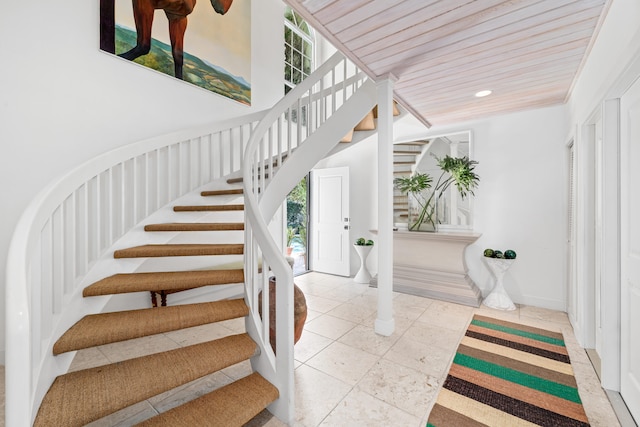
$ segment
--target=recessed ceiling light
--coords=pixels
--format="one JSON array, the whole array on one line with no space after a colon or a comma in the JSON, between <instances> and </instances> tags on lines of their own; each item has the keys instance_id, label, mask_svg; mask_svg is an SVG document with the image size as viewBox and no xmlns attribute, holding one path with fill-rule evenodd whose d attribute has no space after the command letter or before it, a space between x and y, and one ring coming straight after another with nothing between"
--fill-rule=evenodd
<instances>
[{"instance_id":1,"label":"recessed ceiling light","mask_svg":"<svg viewBox=\"0 0 640 427\"><path fill-rule=\"evenodd\" d=\"M483 90L478 92L474 95L477 97L484 97L489 95L493 92L490 90Z\"/></svg>"}]
</instances>

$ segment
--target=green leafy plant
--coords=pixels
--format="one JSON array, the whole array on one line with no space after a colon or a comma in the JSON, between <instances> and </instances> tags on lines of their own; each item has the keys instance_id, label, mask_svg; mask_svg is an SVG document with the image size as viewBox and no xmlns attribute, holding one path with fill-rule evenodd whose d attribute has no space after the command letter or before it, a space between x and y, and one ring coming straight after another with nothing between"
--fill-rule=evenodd
<instances>
[{"instance_id":1,"label":"green leafy plant","mask_svg":"<svg viewBox=\"0 0 640 427\"><path fill-rule=\"evenodd\" d=\"M287 227L286 233L287 241L287 247L291 247L293 243L297 236L293 227Z\"/></svg>"},{"instance_id":2,"label":"green leafy plant","mask_svg":"<svg viewBox=\"0 0 640 427\"><path fill-rule=\"evenodd\" d=\"M435 230L436 218L436 202L448 190L451 185L455 185L462 199L466 198L469 194L473 195L480 178L474 171L475 167L478 163L465 156L456 158L448 155L441 159L433 155L442 171L432 191L428 195L424 192L432 187L433 179L428 173L416 173L409 177L399 177L394 180L395 187L403 193L412 195L419 205L419 214L415 221L409 225L409 230L417 230L425 222L431 225Z\"/></svg>"},{"instance_id":3,"label":"green leafy plant","mask_svg":"<svg viewBox=\"0 0 640 427\"><path fill-rule=\"evenodd\" d=\"M372 246L374 245L374 241L369 239L369 240L364 239L366 238L361 237L357 239L354 244L360 246Z\"/></svg>"}]
</instances>

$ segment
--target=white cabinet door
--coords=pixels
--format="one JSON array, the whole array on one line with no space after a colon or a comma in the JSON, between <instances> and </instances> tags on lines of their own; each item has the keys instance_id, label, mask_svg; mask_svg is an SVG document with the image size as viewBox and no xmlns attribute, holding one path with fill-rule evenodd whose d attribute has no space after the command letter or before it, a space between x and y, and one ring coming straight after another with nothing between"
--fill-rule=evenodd
<instances>
[{"instance_id":1,"label":"white cabinet door","mask_svg":"<svg viewBox=\"0 0 640 427\"><path fill-rule=\"evenodd\" d=\"M621 395L633 416L636 420L640 420L640 80L637 80L621 99L621 264Z\"/></svg>"}]
</instances>

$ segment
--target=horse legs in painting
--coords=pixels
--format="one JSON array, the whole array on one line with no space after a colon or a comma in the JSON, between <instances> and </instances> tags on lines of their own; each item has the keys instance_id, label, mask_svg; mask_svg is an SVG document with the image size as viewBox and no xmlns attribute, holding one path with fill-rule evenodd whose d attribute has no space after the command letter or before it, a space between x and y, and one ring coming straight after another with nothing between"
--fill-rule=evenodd
<instances>
[{"instance_id":1,"label":"horse legs in painting","mask_svg":"<svg viewBox=\"0 0 640 427\"><path fill-rule=\"evenodd\" d=\"M137 36L136 46L128 51L118 55L130 61L149 53L151 46L151 33L155 9L163 9L169 22L169 29L173 60L175 77L183 80L184 44L184 37L187 26L187 17L193 10L196 0L132 0ZM233 0L210 0L213 7L216 12L223 15L230 9Z\"/></svg>"},{"instance_id":2,"label":"horse legs in painting","mask_svg":"<svg viewBox=\"0 0 640 427\"><path fill-rule=\"evenodd\" d=\"M119 56L129 60L133 60L145 54L149 53L151 45L151 33L154 15L154 9L155 11L153 0L133 0L133 9L137 35L137 43L135 47L130 50L119 55Z\"/></svg>"},{"instance_id":3,"label":"horse legs in painting","mask_svg":"<svg viewBox=\"0 0 640 427\"><path fill-rule=\"evenodd\" d=\"M169 30L172 49L172 54L174 62L174 74L176 78L183 79L183 70L184 52L183 48L184 40L184 36L187 26L187 18L185 17L178 19L169 19Z\"/></svg>"}]
</instances>

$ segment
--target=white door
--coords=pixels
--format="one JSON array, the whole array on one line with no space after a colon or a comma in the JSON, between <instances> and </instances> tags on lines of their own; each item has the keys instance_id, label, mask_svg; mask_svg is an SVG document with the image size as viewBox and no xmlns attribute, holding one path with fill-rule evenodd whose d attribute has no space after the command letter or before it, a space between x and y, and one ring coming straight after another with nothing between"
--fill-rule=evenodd
<instances>
[{"instance_id":1,"label":"white door","mask_svg":"<svg viewBox=\"0 0 640 427\"><path fill-rule=\"evenodd\" d=\"M621 97L621 265L621 395L634 418L640 421L640 79Z\"/></svg>"},{"instance_id":2,"label":"white door","mask_svg":"<svg viewBox=\"0 0 640 427\"><path fill-rule=\"evenodd\" d=\"M344 167L337 168L317 169L311 171L311 248L311 269L320 272L345 276L350 276L350 251L349 228L349 167Z\"/></svg>"}]
</instances>

